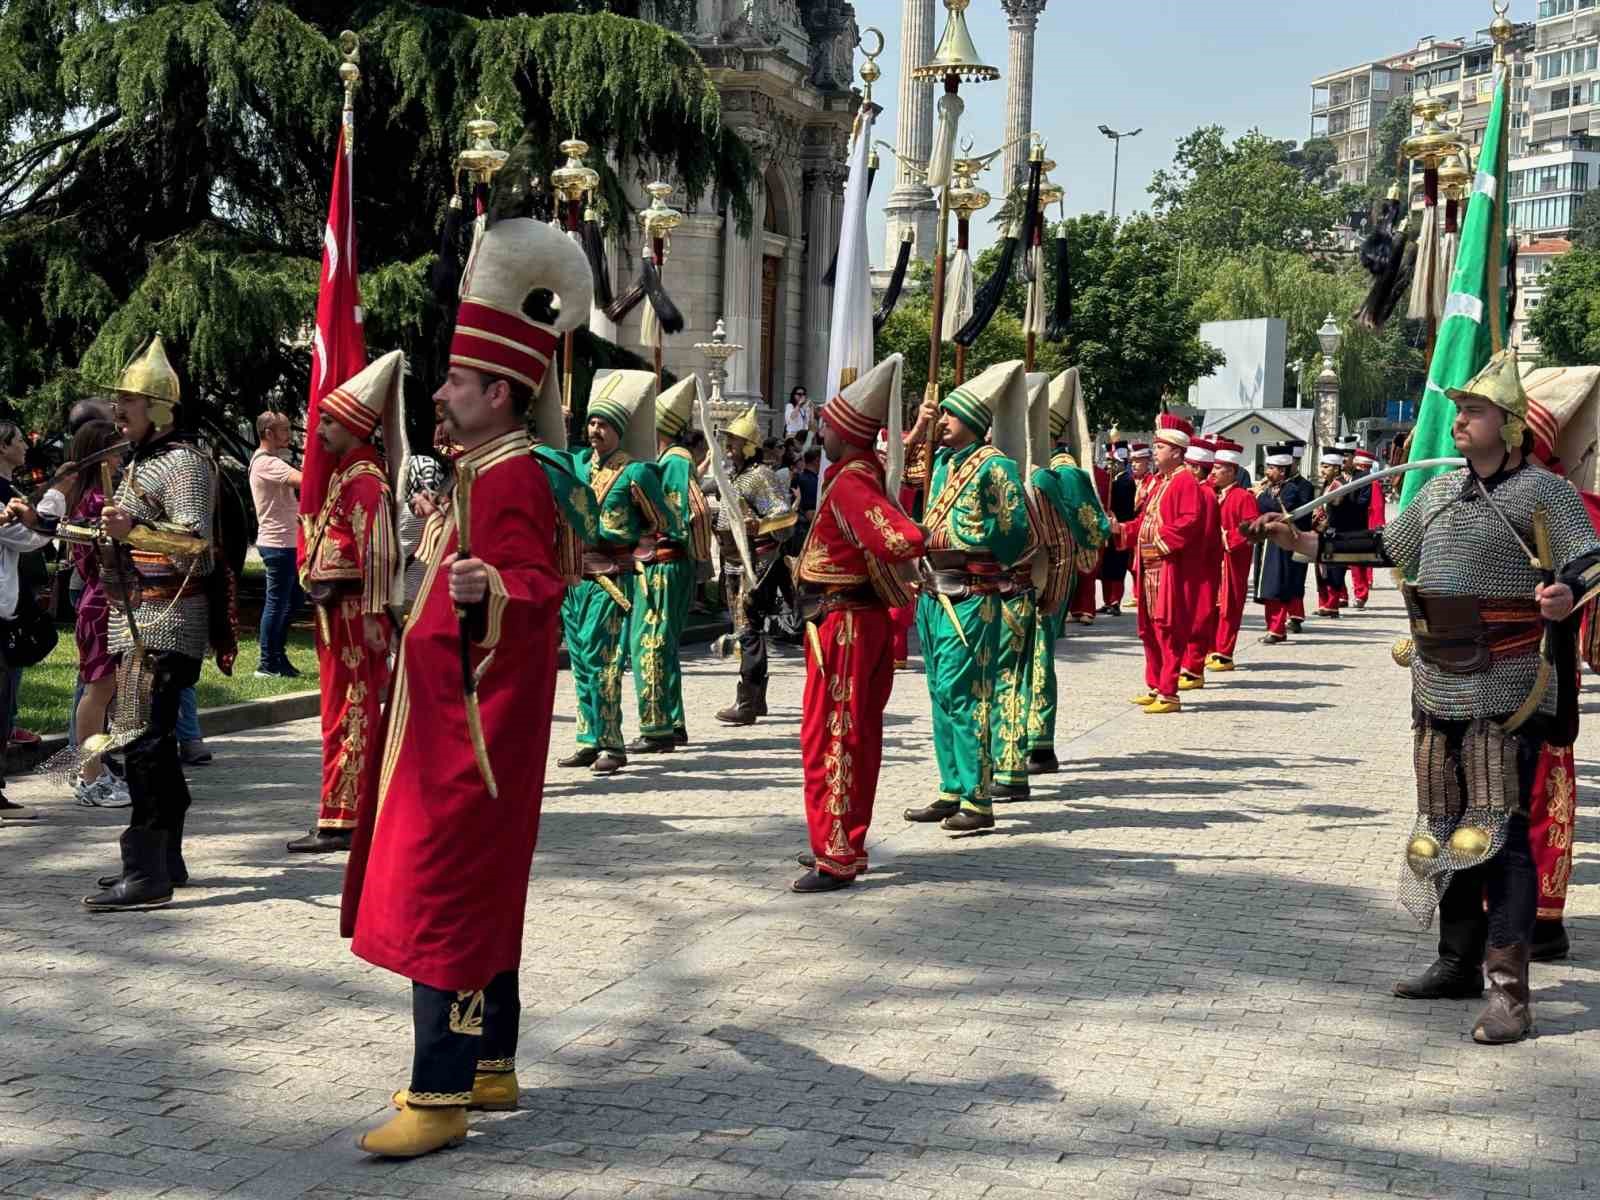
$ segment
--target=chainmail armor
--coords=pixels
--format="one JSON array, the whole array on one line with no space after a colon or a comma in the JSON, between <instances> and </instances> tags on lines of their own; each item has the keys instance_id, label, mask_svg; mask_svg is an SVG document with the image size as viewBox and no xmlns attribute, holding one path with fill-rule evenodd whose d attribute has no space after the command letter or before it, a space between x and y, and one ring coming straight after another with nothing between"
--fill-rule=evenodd
<instances>
[{"instance_id":1,"label":"chainmail armor","mask_svg":"<svg viewBox=\"0 0 1600 1200\"><path fill-rule=\"evenodd\" d=\"M1434 478L1399 516L1379 532L1384 554L1427 594L1530 599L1542 577L1476 490L1462 497L1470 479L1464 467ZM1540 658L1536 649L1528 653L1498 658L1480 673L1451 674L1413 655L1411 668L1415 703L1424 712L1444 720L1503 717L1519 709L1535 685ZM1538 467L1529 466L1512 472L1491 489L1492 498L1528 546L1536 547L1532 519L1536 506L1545 508L1557 576L1579 557L1600 550L1596 535L1577 491L1566 481ZM1557 698L1554 685L1547 689L1538 711L1554 715Z\"/></svg>"},{"instance_id":2,"label":"chainmail armor","mask_svg":"<svg viewBox=\"0 0 1600 1200\"><path fill-rule=\"evenodd\" d=\"M115 504L139 520L171 524L210 541L213 519L212 469L205 457L192 446L181 445L138 459L128 466L116 491ZM136 562L137 587L174 586L188 578L181 596L177 599L142 599L134 614L141 640L148 650L177 652L194 658L204 658L209 643L208 606L203 582L213 569L213 553L208 549L195 558L172 558L156 564L143 559ZM109 648L112 653L126 652L134 646L120 603L112 602L109 624ZM108 572L108 583L123 584L122 572Z\"/></svg>"}]
</instances>

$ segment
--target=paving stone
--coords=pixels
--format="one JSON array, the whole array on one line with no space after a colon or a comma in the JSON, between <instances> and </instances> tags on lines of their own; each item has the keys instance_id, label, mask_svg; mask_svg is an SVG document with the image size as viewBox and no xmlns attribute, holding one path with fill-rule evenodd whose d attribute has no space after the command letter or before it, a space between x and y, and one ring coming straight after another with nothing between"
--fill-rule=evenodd
<instances>
[{"instance_id":1,"label":"paving stone","mask_svg":"<svg viewBox=\"0 0 1600 1200\"><path fill-rule=\"evenodd\" d=\"M213 738L216 765L191 771L190 887L166 910L91 917L77 900L112 862L123 813L81 809L45 779L14 780L9 793L44 812L38 823L0 827L9 872L0 917L0 1194L24 1196L239 1196L256 1200L727 1197L1147 1197L1576 1197L1600 1175L1600 971L1582 948L1600 937L1594 779L1600 720L1579 737L1579 851L1569 909L1576 958L1532 970L1542 1038L1491 1054L1469 1041L1473 1004L1396 1002L1388 984L1431 958L1432 942L1393 902L1398 850L1413 808L1406 677L1387 658L1403 624L1395 592L1382 587L1371 607L1276 648L1255 645L1251 610L1236 671L1185 695L1184 713L1152 722L1125 702L1143 673L1131 616L1070 629L1059 644L1061 773L1035 778L1030 800L998 805L995 831L961 839L898 817L934 789L925 678L915 669L895 679L869 875L847 893L804 899L785 890L805 841L796 743L802 660L775 648L770 717L752 728L724 729L711 716L732 697L732 668L695 648L685 668L691 746L673 755L637 759L610 781L553 767L573 739L571 677L562 676L524 949L520 1110L476 1117L467 1147L409 1164L369 1162L351 1142L381 1118L410 1065L409 995L405 983L355 960L336 933L342 859L287 857L282 844L310 820L319 764L315 721Z\"/></svg>"}]
</instances>

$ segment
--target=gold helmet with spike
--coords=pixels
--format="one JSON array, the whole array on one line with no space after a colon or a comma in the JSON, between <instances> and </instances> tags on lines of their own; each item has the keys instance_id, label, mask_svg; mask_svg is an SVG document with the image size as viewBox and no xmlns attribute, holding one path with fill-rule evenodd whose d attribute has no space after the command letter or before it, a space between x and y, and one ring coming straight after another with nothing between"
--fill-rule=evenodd
<instances>
[{"instance_id":1,"label":"gold helmet with spike","mask_svg":"<svg viewBox=\"0 0 1600 1200\"><path fill-rule=\"evenodd\" d=\"M756 408L753 403L745 412L727 424L723 431L725 435L737 438L753 448L759 446L762 439L757 421Z\"/></svg>"},{"instance_id":2,"label":"gold helmet with spike","mask_svg":"<svg viewBox=\"0 0 1600 1200\"><path fill-rule=\"evenodd\" d=\"M1473 398L1484 400L1501 409L1507 415L1500 433L1508 450L1519 450L1522 445L1528 415L1529 401L1523 386L1516 351L1509 346L1491 356L1487 364L1463 387L1447 389L1447 394L1452 401Z\"/></svg>"},{"instance_id":3,"label":"gold helmet with spike","mask_svg":"<svg viewBox=\"0 0 1600 1200\"><path fill-rule=\"evenodd\" d=\"M175 419L176 407L180 401L180 386L178 377L167 356L161 335L157 332L146 347L123 370L115 388L117 393L142 397L148 401L152 423L159 427L170 426Z\"/></svg>"}]
</instances>

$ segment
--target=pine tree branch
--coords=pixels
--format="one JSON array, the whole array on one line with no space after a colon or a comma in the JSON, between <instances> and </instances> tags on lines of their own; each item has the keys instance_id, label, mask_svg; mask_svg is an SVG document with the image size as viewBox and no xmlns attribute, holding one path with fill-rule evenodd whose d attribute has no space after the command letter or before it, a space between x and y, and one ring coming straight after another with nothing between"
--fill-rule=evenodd
<instances>
[{"instance_id":1,"label":"pine tree branch","mask_svg":"<svg viewBox=\"0 0 1600 1200\"><path fill-rule=\"evenodd\" d=\"M15 162L0 169L0 176L14 177L17 181L0 193L0 217L13 217L25 214L42 199L73 170L96 135L120 119L120 109L113 109L90 125L28 151ZM51 153L65 145L72 145L72 150L55 170L19 205L9 208L4 207L12 194L21 187L26 174Z\"/></svg>"}]
</instances>

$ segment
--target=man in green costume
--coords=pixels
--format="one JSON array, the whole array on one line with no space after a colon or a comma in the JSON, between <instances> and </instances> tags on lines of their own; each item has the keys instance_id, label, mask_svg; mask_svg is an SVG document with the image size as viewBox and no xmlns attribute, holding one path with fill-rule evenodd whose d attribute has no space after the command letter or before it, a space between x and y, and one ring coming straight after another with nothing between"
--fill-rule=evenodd
<instances>
[{"instance_id":1,"label":"man in green costume","mask_svg":"<svg viewBox=\"0 0 1600 1200\"><path fill-rule=\"evenodd\" d=\"M993 366L977 378L956 388L941 402L938 432L941 446L932 459L925 517L928 572L918 601L916 619L932 703L935 752L940 774L939 798L924 808L905 811L907 821L941 822L946 829L959 832L991 828L994 823L990 795L992 776L991 729L1001 626L1000 595L1008 570L1033 547L1018 464L984 440L996 419L1025 422L1026 392L1020 360Z\"/></svg>"},{"instance_id":2,"label":"man in green costume","mask_svg":"<svg viewBox=\"0 0 1600 1200\"><path fill-rule=\"evenodd\" d=\"M1058 551L1066 568L1074 575L1093 570L1110 536L1110 524L1088 472L1077 465L1079 461L1091 461L1088 423L1081 399L1077 368L1070 368L1051 381L1045 399L1048 406L1048 438L1056 444L1046 467L1036 467L1029 478L1043 522L1058 531ZM1057 683L1053 648L1065 623L1065 608L1041 605L1037 618L1031 678L1031 700L1028 706L1028 774L1050 773L1059 769L1054 743L1057 706Z\"/></svg>"},{"instance_id":3,"label":"man in green costume","mask_svg":"<svg viewBox=\"0 0 1600 1200\"><path fill-rule=\"evenodd\" d=\"M1070 562L1061 549L1066 537L1052 508L1039 500L1032 479L1049 459L1047 373L1030 373L1023 376L1027 402L1021 421L997 419L991 429L990 442L1018 464L1026 485L1023 491L1034 545L1003 577L1000 595L1000 626L995 671L995 692L991 721L992 799L1021 799L1029 796L1028 767L1032 679L1038 639L1038 616L1041 609L1063 607L1072 575Z\"/></svg>"},{"instance_id":4,"label":"man in green costume","mask_svg":"<svg viewBox=\"0 0 1600 1200\"><path fill-rule=\"evenodd\" d=\"M710 564L710 517L693 457L680 440L689 428L698 392L698 375L691 374L657 398L655 408L656 466L666 510L681 532L678 540L663 534L642 536L635 554L637 564L629 626L630 651L640 722L640 736L626 747L636 753L666 753L687 742L679 648L701 564Z\"/></svg>"},{"instance_id":5,"label":"man in green costume","mask_svg":"<svg viewBox=\"0 0 1600 1200\"><path fill-rule=\"evenodd\" d=\"M642 538L658 535L676 543L684 538L681 524L666 502L654 461L654 375L643 371L610 371L597 374L592 388L586 430L592 453L575 458L576 472L592 493L598 513L598 540L587 545L582 556L581 579L568 588L562 607L563 628L577 697L577 751L558 763L564 767L589 767L597 775L610 775L626 764L621 718L622 664L635 571L634 553Z\"/></svg>"}]
</instances>

